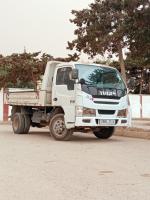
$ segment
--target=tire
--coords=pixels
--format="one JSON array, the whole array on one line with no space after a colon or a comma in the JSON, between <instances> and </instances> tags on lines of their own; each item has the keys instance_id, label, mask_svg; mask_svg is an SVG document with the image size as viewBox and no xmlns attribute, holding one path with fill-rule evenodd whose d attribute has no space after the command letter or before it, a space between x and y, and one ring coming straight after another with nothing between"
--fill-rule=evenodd
<instances>
[{"instance_id":1,"label":"tire","mask_svg":"<svg viewBox=\"0 0 150 200\"><path fill-rule=\"evenodd\" d=\"M12 122L13 132L16 134L23 134L24 132L25 125L25 121L24 116L20 113L15 113L12 117Z\"/></svg>"},{"instance_id":2,"label":"tire","mask_svg":"<svg viewBox=\"0 0 150 200\"><path fill-rule=\"evenodd\" d=\"M63 141L65 141L69 140L73 133L73 130L71 129L67 130L65 126L64 118L64 114L57 114L54 116L53 117L50 122L49 128L51 136L56 140Z\"/></svg>"},{"instance_id":3,"label":"tire","mask_svg":"<svg viewBox=\"0 0 150 200\"><path fill-rule=\"evenodd\" d=\"M25 125L24 124L24 129L23 133L26 134L28 133L30 128L31 122L30 116L26 114L24 114L23 117L24 117L24 121Z\"/></svg>"},{"instance_id":4,"label":"tire","mask_svg":"<svg viewBox=\"0 0 150 200\"><path fill-rule=\"evenodd\" d=\"M103 128L98 131L93 131L94 135L99 139L106 139L110 138L113 134L115 129L114 127L105 127L107 128Z\"/></svg>"},{"instance_id":5,"label":"tire","mask_svg":"<svg viewBox=\"0 0 150 200\"><path fill-rule=\"evenodd\" d=\"M13 120L13 115L14 117L15 113L21 113L21 110L19 106L13 106L11 110L11 120Z\"/></svg>"}]
</instances>

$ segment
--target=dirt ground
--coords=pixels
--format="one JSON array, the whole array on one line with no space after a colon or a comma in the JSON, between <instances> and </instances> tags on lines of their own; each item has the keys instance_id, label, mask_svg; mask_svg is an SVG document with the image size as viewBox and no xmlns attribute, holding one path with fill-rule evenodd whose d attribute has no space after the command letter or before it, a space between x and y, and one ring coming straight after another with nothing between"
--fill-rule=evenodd
<instances>
[{"instance_id":1,"label":"dirt ground","mask_svg":"<svg viewBox=\"0 0 150 200\"><path fill-rule=\"evenodd\" d=\"M131 138L114 136L110 139L105 141L99 140L92 135L79 133L74 134L71 141L67 142L62 142L54 141L49 135L48 130L44 129L31 129L31 133L27 135L16 135L12 133L12 129L10 125L2 124L4 125L0 125L0 200L142 200L150 200L150 140L136 139Z\"/></svg>"}]
</instances>

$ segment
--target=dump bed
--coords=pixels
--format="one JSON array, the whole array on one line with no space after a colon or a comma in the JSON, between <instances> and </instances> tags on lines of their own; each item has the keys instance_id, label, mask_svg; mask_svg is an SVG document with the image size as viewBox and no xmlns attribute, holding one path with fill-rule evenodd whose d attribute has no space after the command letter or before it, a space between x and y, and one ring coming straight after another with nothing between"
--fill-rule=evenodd
<instances>
[{"instance_id":1,"label":"dump bed","mask_svg":"<svg viewBox=\"0 0 150 200\"><path fill-rule=\"evenodd\" d=\"M29 106L50 106L51 104L51 93L46 91L42 91L42 90L37 91L30 89L32 90L21 89L22 90L18 89L14 90L9 90L5 92L5 103L11 105Z\"/></svg>"},{"instance_id":2,"label":"dump bed","mask_svg":"<svg viewBox=\"0 0 150 200\"><path fill-rule=\"evenodd\" d=\"M52 61L47 63L46 69L42 80L41 85L38 90L30 89L8 89L5 94L5 103L11 105L30 106L51 106L52 100L52 84L55 70L57 66L60 62L54 61Z\"/></svg>"}]
</instances>

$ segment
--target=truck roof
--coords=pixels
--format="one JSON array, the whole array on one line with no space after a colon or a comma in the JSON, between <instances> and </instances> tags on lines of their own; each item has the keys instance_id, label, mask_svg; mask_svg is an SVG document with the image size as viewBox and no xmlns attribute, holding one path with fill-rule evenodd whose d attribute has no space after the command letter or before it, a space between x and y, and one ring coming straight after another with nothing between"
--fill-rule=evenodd
<instances>
[{"instance_id":1,"label":"truck roof","mask_svg":"<svg viewBox=\"0 0 150 200\"><path fill-rule=\"evenodd\" d=\"M94 66L92 65L99 67L105 67L113 69L117 69L114 67L112 67L108 65L102 64L90 63L86 63L74 62L74 64L80 64L85 65L89 65Z\"/></svg>"},{"instance_id":2,"label":"truck roof","mask_svg":"<svg viewBox=\"0 0 150 200\"><path fill-rule=\"evenodd\" d=\"M100 67L106 67L112 69L116 69L116 68L108 65L102 64L91 63L87 63L83 62L85 63L81 62L59 62L59 64L57 64L61 66L62 65L69 65L67 64L73 65L77 64L84 65L93 65L98 67L102 66ZM57 61L49 61L51 62L47 62L50 63L57 62L58 63Z\"/></svg>"}]
</instances>

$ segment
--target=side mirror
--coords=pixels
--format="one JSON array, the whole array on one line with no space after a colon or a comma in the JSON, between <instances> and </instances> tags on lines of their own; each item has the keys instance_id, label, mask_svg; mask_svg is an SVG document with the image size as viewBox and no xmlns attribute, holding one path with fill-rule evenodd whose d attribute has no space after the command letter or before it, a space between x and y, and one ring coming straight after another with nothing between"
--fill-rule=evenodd
<instances>
[{"instance_id":1,"label":"side mirror","mask_svg":"<svg viewBox=\"0 0 150 200\"><path fill-rule=\"evenodd\" d=\"M83 85L87 82L84 81L86 80L82 78L82 80L81 78L79 82L82 86Z\"/></svg>"},{"instance_id":2,"label":"side mirror","mask_svg":"<svg viewBox=\"0 0 150 200\"><path fill-rule=\"evenodd\" d=\"M73 80L78 79L79 75L78 69L74 68L73 70L72 68L72 78Z\"/></svg>"}]
</instances>

